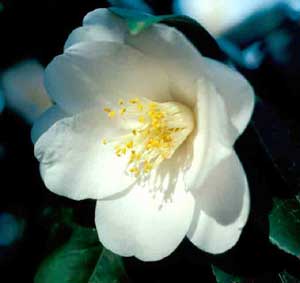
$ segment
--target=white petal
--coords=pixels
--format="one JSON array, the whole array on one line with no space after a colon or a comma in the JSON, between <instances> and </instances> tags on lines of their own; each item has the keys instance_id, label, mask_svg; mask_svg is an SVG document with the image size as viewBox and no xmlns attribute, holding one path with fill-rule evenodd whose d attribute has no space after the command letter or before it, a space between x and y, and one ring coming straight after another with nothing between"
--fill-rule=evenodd
<instances>
[{"instance_id":1,"label":"white petal","mask_svg":"<svg viewBox=\"0 0 300 283\"><path fill-rule=\"evenodd\" d=\"M228 156L232 151L232 146L237 135L235 128L232 125L229 119L222 97L217 92L214 86L207 80L198 80L198 100L194 111L197 115L196 120L196 128L191 137L186 141L190 145L188 148L187 158L192 161L185 174L185 181L188 188L192 190L200 186L201 182L203 182L207 175L220 161Z\"/></svg>"},{"instance_id":2,"label":"white petal","mask_svg":"<svg viewBox=\"0 0 300 283\"><path fill-rule=\"evenodd\" d=\"M66 49L78 43L83 42L97 41L112 42L120 42L124 41L120 38L120 35L112 32L104 26L96 25L88 25L86 26L80 27L72 31L72 32L69 36L65 44L64 49Z\"/></svg>"},{"instance_id":3,"label":"white petal","mask_svg":"<svg viewBox=\"0 0 300 283\"><path fill-rule=\"evenodd\" d=\"M31 139L33 143L35 143L41 135L45 132L56 122L66 117L67 115L56 105L54 105L46 110L35 122L31 131Z\"/></svg>"},{"instance_id":4,"label":"white petal","mask_svg":"<svg viewBox=\"0 0 300 283\"><path fill-rule=\"evenodd\" d=\"M85 26L92 25L96 25L100 26L104 28L112 34L119 37L121 42L124 37L124 35L127 31L128 30L125 22L119 17L110 12L108 9L104 8L100 8L90 12L84 17L83 21L83 25Z\"/></svg>"},{"instance_id":5,"label":"white petal","mask_svg":"<svg viewBox=\"0 0 300 283\"><path fill-rule=\"evenodd\" d=\"M196 82L202 73L202 56L180 31L162 24L157 24L136 35L128 35L126 41L128 44L133 46L155 59L167 73L170 79L172 95L178 101L193 107L195 101L196 87Z\"/></svg>"},{"instance_id":6,"label":"white petal","mask_svg":"<svg viewBox=\"0 0 300 283\"><path fill-rule=\"evenodd\" d=\"M96 226L99 234L99 238L103 245L114 252L123 256L134 256L144 261L153 261L162 259L172 253L182 240L186 234L190 224L194 209L194 200L190 192L185 191L181 172L178 158L176 162L170 161L166 163L153 173L151 178L143 184L143 182L136 184L133 188L126 192L110 199L98 201L96 209Z\"/></svg>"},{"instance_id":7,"label":"white petal","mask_svg":"<svg viewBox=\"0 0 300 283\"><path fill-rule=\"evenodd\" d=\"M72 113L76 113L90 107L103 107L112 102L115 106L119 97L126 99L133 97L139 97L143 96L156 101L165 101L169 99L168 81L164 72L149 59L138 51L125 45L113 42L83 42L72 46L62 55L56 57L49 65L46 70L46 75L45 84L49 94L58 105L67 112Z\"/></svg>"},{"instance_id":8,"label":"white petal","mask_svg":"<svg viewBox=\"0 0 300 283\"><path fill-rule=\"evenodd\" d=\"M192 242L199 248L207 252L216 254L224 252L233 247L238 240L249 215L250 201L247 179L244 171L237 156L233 153L219 164L215 169L211 171L201 188L195 192L196 206L193 222L187 235Z\"/></svg>"},{"instance_id":9,"label":"white petal","mask_svg":"<svg viewBox=\"0 0 300 283\"><path fill-rule=\"evenodd\" d=\"M239 133L242 133L248 124L252 114L254 107L255 97L253 89L249 83L241 74L225 65L221 63L211 59L207 58L203 58L204 63L207 67L205 69L208 76L224 99L225 103L233 124L238 129Z\"/></svg>"},{"instance_id":10,"label":"white petal","mask_svg":"<svg viewBox=\"0 0 300 283\"><path fill-rule=\"evenodd\" d=\"M125 170L127 166L127 160L116 156L112 144L103 145L101 141L104 137L109 138L118 136L123 133L111 129L116 129L116 125L112 125L113 122L107 118L100 110L96 110L80 114L60 120L56 123L38 139L35 145L35 156L40 162L40 169L42 177L47 187L55 193L64 196L77 200L89 198L98 199L106 197L119 192L125 189L135 181L134 177L126 175Z\"/></svg>"}]
</instances>

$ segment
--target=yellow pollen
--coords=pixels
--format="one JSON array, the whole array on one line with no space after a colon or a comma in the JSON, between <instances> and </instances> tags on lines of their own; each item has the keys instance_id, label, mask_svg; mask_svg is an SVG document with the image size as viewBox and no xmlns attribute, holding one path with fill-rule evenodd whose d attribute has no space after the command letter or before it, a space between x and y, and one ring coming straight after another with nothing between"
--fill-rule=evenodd
<instances>
[{"instance_id":1,"label":"yellow pollen","mask_svg":"<svg viewBox=\"0 0 300 283\"><path fill-rule=\"evenodd\" d=\"M133 167L129 169L130 173L132 173L136 175L134 176L138 176L140 172L140 171L137 167Z\"/></svg>"},{"instance_id":2,"label":"yellow pollen","mask_svg":"<svg viewBox=\"0 0 300 283\"><path fill-rule=\"evenodd\" d=\"M149 161L145 161L143 167L143 169L145 173L149 173L153 168L153 166Z\"/></svg>"},{"instance_id":3,"label":"yellow pollen","mask_svg":"<svg viewBox=\"0 0 300 283\"><path fill-rule=\"evenodd\" d=\"M133 98L127 101L119 98L118 103L121 106L118 112L108 108L103 108L110 118L118 114L124 116L121 120L126 122L126 128L131 125L135 127L130 129L128 134L111 140L102 139L103 144L115 142L114 152L119 157L128 157L128 164L132 165L126 169L136 177L150 173L155 168L164 160L171 158L176 150L185 140L192 131L194 127L194 120L192 111L188 108L180 103L174 102L157 103L144 98ZM137 121L141 124L136 124Z\"/></svg>"},{"instance_id":4,"label":"yellow pollen","mask_svg":"<svg viewBox=\"0 0 300 283\"><path fill-rule=\"evenodd\" d=\"M108 113L112 111L111 109L106 107L107 108L102 109L105 110L103 111Z\"/></svg>"},{"instance_id":5,"label":"yellow pollen","mask_svg":"<svg viewBox=\"0 0 300 283\"><path fill-rule=\"evenodd\" d=\"M105 145L106 143L107 145L107 142L106 138L103 138L101 141L101 143Z\"/></svg>"},{"instance_id":6,"label":"yellow pollen","mask_svg":"<svg viewBox=\"0 0 300 283\"><path fill-rule=\"evenodd\" d=\"M128 142L127 141L126 147L129 149L133 148L133 141L132 140Z\"/></svg>"},{"instance_id":7,"label":"yellow pollen","mask_svg":"<svg viewBox=\"0 0 300 283\"><path fill-rule=\"evenodd\" d=\"M113 118L116 114L116 112L112 110L112 111L109 112L108 115L109 118Z\"/></svg>"},{"instance_id":8,"label":"yellow pollen","mask_svg":"<svg viewBox=\"0 0 300 283\"><path fill-rule=\"evenodd\" d=\"M140 102L138 105L137 103L137 107L139 111L143 111L144 107Z\"/></svg>"},{"instance_id":9,"label":"yellow pollen","mask_svg":"<svg viewBox=\"0 0 300 283\"><path fill-rule=\"evenodd\" d=\"M145 121L145 117L143 116L139 116L138 120L140 123L144 123Z\"/></svg>"},{"instance_id":10,"label":"yellow pollen","mask_svg":"<svg viewBox=\"0 0 300 283\"><path fill-rule=\"evenodd\" d=\"M105 108L103 109L105 113L106 112L109 118L113 118L116 114L117 113L113 110L109 108Z\"/></svg>"},{"instance_id":11,"label":"yellow pollen","mask_svg":"<svg viewBox=\"0 0 300 283\"><path fill-rule=\"evenodd\" d=\"M134 99L130 99L129 101L131 104L135 104L139 102L140 101L139 98L132 98Z\"/></svg>"},{"instance_id":12,"label":"yellow pollen","mask_svg":"<svg viewBox=\"0 0 300 283\"><path fill-rule=\"evenodd\" d=\"M121 108L119 112L120 112L121 115L124 115L126 111L126 108Z\"/></svg>"}]
</instances>

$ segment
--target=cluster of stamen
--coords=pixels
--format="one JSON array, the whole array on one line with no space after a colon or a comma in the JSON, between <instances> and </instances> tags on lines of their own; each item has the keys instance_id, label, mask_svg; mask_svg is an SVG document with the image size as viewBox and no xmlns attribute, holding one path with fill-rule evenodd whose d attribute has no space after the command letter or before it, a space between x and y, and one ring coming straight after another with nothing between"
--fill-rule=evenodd
<instances>
[{"instance_id":1,"label":"cluster of stamen","mask_svg":"<svg viewBox=\"0 0 300 283\"><path fill-rule=\"evenodd\" d=\"M122 136L116 139L108 140L105 137L102 141L103 145L113 142L115 143L114 147L115 153L118 157L128 156L128 172L137 176L149 173L152 169L156 167L164 160L170 158L178 146L182 143L193 128L193 118L188 117L188 123L186 119L182 119L183 116L191 116L185 106L170 102L164 103L159 103L148 100L144 98L133 98L126 102L121 99L118 101L119 109L115 110L108 108L103 108L110 119L118 117L122 120L133 122L128 135ZM192 125L185 125L191 123Z\"/></svg>"}]
</instances>

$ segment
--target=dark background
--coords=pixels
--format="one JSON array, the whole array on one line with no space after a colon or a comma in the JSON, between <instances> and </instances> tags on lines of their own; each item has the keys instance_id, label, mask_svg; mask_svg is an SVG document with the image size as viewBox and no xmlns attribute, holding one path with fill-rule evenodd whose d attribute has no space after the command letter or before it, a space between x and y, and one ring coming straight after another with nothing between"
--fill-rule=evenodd
<instances>
[{"instance_id":1,"label":"dark background","mask_svg":"<svg viewBox=\"0 0 300 283\"><path fill-rule=\"evenodd\" d=\"M271 198L275 196L287 197L299 192L299 165L300 161L299 128L300 114L298 100L300 93L300 20L292 17L284 8L278 7L271 13L272 24L263 29L265 17L258 14L248 19L241 25L229 31L219 41L226 62L231 61L250 81L255 89L258 100L252 123L237 143L236 148L247 173L251 189L252 205L250 219L237 246L223 255L213 257L196 249L185 240L172 256L160 262L152 263L145 263L132 259L125 259L125 265L132 282L215 282L208 263L214 263L225 270L257 279L248 282L280 282L277 273L284 269L299 277L300 272L299 260L283 253L269 243L267 215L272 206ZM63 206L75 208L77 222L86 226L93 226L94 203L90 201L77 203L54 195L46 190L39 176L37 163L33 155L33 147L30 140L30 126L18 115L6 108L0 117L0 226L5 222L1 216L9 214L15 216L12 225L19 233L18 240L12 244L0 246L0 282L33 282L33 278L39 264L55 243L49 244L48 219L44 214L44 209L47 205L53 209ZM28 1L12 0L3 2L4 9L0 14L0 72L23 59L34 58L46 66L56 54L61 53L64 42L70 32L80 25L85 14L96 8L109 6L108 1L67 1L58 0ZM172 1L147 0L156 14L167 14L172 12ZM210 52L205 42L198 48L206 54ZM255 57L254 63L242 55L247 53ZM261 29L252 29L258 25ZM284 41L282 35L286 36Z\"/></svg>"}]
</instances>

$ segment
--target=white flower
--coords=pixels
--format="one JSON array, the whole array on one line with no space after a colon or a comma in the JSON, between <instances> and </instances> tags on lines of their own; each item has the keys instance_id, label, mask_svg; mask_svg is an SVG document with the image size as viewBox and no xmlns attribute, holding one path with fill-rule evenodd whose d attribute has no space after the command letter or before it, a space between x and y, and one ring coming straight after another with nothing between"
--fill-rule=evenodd
<instances>
[{"instance_id":1,"label":"white flower","mask_svg":"<svg viewBox=\"0 0 300 283\"><path fill-rule=\"evenodd\" d=\"M254 106L254 95L251 87L241 75L226 66L211 59L201 56L184 35L175 29L162 24L156 24L135 36L129 34L125 22L105 9L98 9L88 14L84 19L83 26L73 31L66 42L64 53L54 59L46 69L45 82L48 93L56 103L35 124L32 131L32 138L35 145L35 155L40 162L41 175L47 187L55 193L77 200L89 198L97 199L95 220L100 240L105 247L122 256L133 256L146 261L158 260L167 256L176 248L186 235L198 248L211 253L221 253L229 249L237 242L249 212L249 196L247 180L240 162L233 149L234 142L248 124Z\"/></svg>"}]
</instances>

